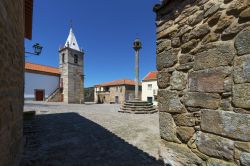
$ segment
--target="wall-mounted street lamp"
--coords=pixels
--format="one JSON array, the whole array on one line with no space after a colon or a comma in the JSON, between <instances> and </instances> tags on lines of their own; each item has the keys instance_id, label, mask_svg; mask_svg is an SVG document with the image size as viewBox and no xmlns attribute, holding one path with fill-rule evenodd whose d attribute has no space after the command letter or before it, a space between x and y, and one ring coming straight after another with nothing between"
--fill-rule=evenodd
<instances>
[{"instance_id":1,"label":"wall-mounted street lamp","mask_svg":"<svg viewBox=\"0 0 250 166\"><path fill-rule=\"evenodd\" d=\"M34 50L34 52L25 52L26 54L39 55L41 54L43 47L38 43L37 43L32 46Z\"/></svg>"}]
</instances>

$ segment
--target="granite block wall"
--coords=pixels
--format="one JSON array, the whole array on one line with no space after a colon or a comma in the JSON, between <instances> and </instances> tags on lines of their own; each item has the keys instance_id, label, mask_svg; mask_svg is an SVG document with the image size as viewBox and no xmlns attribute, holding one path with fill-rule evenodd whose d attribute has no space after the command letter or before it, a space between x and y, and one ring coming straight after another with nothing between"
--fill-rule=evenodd
<instances>
[{"instance_id":1,"label":"granite block wall","mask_svg":"<svg viewBox=\"0 0 250 166\"><path fill-rule=\"evenodd\" d=\"M155 5L154 10L157 15L156 21L157 31L157 57L158 81L159 91L158 96L160 116L160 134L162 139L160 151L160 155L165 162L171 165L184 165L231 166L235 165L244 166L250 165L250 0L164 0L161 4Z\"/></svg>"},{"instance_id":2,"label":"granite block wall","mask_svg":"<svg viewBox=\"0 0 250 166\"><path fill-rule=\"evenodd\" d=\"M1 0L0 3L0 166L8 166L17 165L20 157L20 152L22 145L22 131L23 125L22 120L23 116L24 76L24 0Z\"/></svg>"}]
</instances>

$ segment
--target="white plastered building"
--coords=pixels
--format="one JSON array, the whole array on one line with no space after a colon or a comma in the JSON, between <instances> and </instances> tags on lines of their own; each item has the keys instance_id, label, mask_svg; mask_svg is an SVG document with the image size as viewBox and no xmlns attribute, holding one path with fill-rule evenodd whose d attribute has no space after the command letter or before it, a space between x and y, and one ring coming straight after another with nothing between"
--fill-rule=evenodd
<instances>
[{"instance_id":1,"label":"white plastered building","mask_svg":"<svg viewBox=\"0 0 250 166\"><path fill-rule=\"evenodd\" d=\"M157 80L157 72L155 71L151 71L153 72L150 72L146 75L142 81L142 99L143 101L147 101L152 103L157 106L158 105L157 98L158 89Z\"/></svg>"}]
</instances>

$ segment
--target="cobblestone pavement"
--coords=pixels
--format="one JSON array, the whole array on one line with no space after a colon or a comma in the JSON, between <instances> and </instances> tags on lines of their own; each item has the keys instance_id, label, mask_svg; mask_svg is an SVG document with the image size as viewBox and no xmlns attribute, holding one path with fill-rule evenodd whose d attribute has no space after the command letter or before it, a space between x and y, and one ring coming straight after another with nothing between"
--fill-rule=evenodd
<instances>
[{"instance_id":1,"label":"cobblestone pavement","mask_svg":"<svg viewBox=\"0 0 250 166\"><path fill-rule=\"evenodd\" d=\"M139 115L118 113L119 105L100 105L92 104L82 105L72 104L68 105L60 103L39 103L29 102L25 104L25 111L32 110L36 110L36 116L32 120L24 122L25 147L22 159L21 166L35 165L36 166L69 166L126 166L154 166L161 165L157 159L158 154L159 134L158 113L147 115Z\"/></svg>"}]
</instances>

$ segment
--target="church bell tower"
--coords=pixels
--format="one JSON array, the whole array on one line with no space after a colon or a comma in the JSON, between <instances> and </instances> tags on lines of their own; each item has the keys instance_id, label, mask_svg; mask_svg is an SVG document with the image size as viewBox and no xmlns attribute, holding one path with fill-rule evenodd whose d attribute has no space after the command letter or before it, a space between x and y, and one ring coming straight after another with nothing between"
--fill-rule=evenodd
<instances>
[{"instance_id":1,"label":"church bell tower","mask_svg":"<svg viewBox=\"0 0 250 166\"><path fill-rule=\"evenodd\" d=\"M60 64L59 66L61 74L60 81L60 87L62 91L62 98L63 102L70 103L75 103L80 104L84 103L84 76L83 72L84 60L84 54L83 50L79 48L77 41L72 28L70 28L70 30L69 35L63 48L60 48L59 53Z\"/></svg>"}]
</instances>

